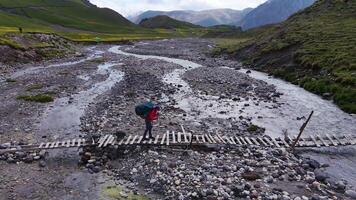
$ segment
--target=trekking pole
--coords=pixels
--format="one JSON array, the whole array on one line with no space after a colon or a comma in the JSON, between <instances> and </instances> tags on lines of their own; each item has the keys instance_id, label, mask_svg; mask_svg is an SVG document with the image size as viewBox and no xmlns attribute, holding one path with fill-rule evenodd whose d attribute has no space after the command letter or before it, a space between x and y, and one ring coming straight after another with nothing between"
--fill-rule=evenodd
<instances>
[{"instance_id":1,"label":"trekking pole","mask_svg":"<svg viewBox=\"0 0 356 200\"><path fill-rule=\"evenodd\" d=\"M296 145L300 139L301 136L305 128L309 122L314 112L315 111L312 111L309 116L306 122L304 123L303 124L301 128L300 127L300 131L298 136L294 142L291 148L292 151L294 151Z\"/></svg>"}]
</instances>

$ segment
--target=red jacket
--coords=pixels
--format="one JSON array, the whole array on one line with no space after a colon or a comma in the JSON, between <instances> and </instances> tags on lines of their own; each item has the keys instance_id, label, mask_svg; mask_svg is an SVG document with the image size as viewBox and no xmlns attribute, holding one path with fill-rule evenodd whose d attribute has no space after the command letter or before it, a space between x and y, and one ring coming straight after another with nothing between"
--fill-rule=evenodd
<instances>
[{"instance_id":1,"label":"red jacket","mask_svg":"<svg viewBox=\"0 0 356 200\"><path fill-rule=\"evenodd\" d=\"M158 113L159 109L157 108L153 108L147 115L146 120L150 122L151 122L158 119Z\"/></svg>"}]
</instances>

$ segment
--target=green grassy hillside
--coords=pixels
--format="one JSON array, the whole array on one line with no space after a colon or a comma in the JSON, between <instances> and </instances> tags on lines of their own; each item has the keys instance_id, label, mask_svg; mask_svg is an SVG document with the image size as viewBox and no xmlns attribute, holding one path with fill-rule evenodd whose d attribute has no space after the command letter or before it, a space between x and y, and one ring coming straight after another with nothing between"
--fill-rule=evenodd
<instances>
[{"instance_id":1,"label":"green grassy hillside","mask_svg":"<svg viewBox=\"0 0 356 200\"><path fill-rule=\"evenodd\" d=\"M4 0L0 0L0 10L20 16L24 18L28 21L28 19L36 19L46 23L66 27L95 32L116 33L128 32L135 29L134 25L119 14L109 9L102 8L98 8L90 4L86 4L80 0ZM17 21L10 21L6 22L8 26L18 26L22 24Z\"/></svg>"},{"instance_id":2,"label":"green grassy hillside","mask_svg":"<svg viewBox=\"0 0 356 200\"><path fill-rule=\"evenodd\" d=\"M236 36L236 42L233 46L231 42L220 43L220 48L214 53L221 52L227 52L243 60L245 64L252 66L260 70L271 73L303 87L308 90L328 98L332 98L337 105L344 110L351 113L356 113L356 1L350 0L319 0L312 6L303 11L292 16L285 22L279 25L262 29L252 30L241 35ZM257 32L259 34L249 34Z\"/></svg>"},{"instance_id":3,"label":"green grassy hillside","mask_svg":"<svg viewBox=\"0 0 356 200\"><path fill-rule=\"evenodd\" d=\"M161 16L157 16L150 18L144 19L138 24L142 27L149 28L157 28L172 29L179 28L183 29L196 28L201 28L200 26L196 25L186 22L177 20L164 15L159 15Z\"/></svg>"}]
</instances>

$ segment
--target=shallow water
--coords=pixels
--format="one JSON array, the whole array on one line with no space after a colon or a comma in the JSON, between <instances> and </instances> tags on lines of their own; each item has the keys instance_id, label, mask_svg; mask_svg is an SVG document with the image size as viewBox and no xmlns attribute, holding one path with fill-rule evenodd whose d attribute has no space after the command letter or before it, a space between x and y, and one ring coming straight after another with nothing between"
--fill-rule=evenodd
<instances>
[{"instance_id":1,"label":"shallow water","mask_svg":"<svg viewBox=\"0 0 356 200\"><path fill-rule=\"evenodd\" d=\"M98 65L97 74L105 74L109 76L104 80L93 85L90 89L82 91L74 95L73 94L70 100L68 97L59 98L54 101L53 105L46 110L43 116L43 118L40 124L40 133L44 133L46 135L52 135L55 139L59 139L65 137L77 137L80 133L80 126L81 122L80 119L83 115L85 110L89 104L93 102L95 98L109 90L117 83L121 81L124 77L124 73L118 70L112 69L113 66L118 65L117 63L106 63ZM71 102L69 104L69 99Z\"/></svg>"},{"instance_id":2,"label":"shallow water","mask_svg":"<svg viewBox=\"0 0 356 200\"><path fill-rule=\"evenodd\" d=\"M101 56L99 56L105 52L102 51L94 51L91 55L85 58L75 61L60 63L52 64L47 66L43 65L44 66L30 67L23 70L20 70L11 75L11 78L14 79L27 74L31 74L36 73L44 69L47 69L57 67L61 67L70 66L85 62L91 60L99 58L101 58ZM92 48L88 48L88 50L92 50Z\"/></svg>"},{"instance_id":3,"label":"shallow water","mask_svg":"<svg viewBox=\"0 0 356 200\"><path fill-rule=\"evenodd\" d=\"M276 86L277 91L284 94L277 101L283 105L273 109L273 103L262 103L255 105L251 102L234 102L231 100L221 100L217 97L208 95L201 95L195 94L187 82L182 79L182 75L188 70L204 66L186 60L163 57L159 56L141 55L125 52L116 47L112 47L109 51L115 53L128 56L133 56L142 59L158 59L180 65L184 69L177 69L163 77L163 82L175 85L179 90L173 95L180 108L191 114L190 120L194 120L199 121L211 115L215 117L224 119L232 117L236 118L241 115L246 116L252 116L252 122L257 125L266 128L266 134L275 137L279 137L283 136L284 129L288 131L289 135L298 135L299 129L306 119L298 121L297 118L303 117L308 117L309 113L314 109L314 114L310 122L305 130L304 135L345 134L356 134L356 116L347 114L341 110L331 102L326 100L299 87L279 79L273 78L261 72L254 71L248 76ZM319 152L309 153L303 153L304 156L310 157L322 163L330 164L327 170L333 180L345 179L349 182L349 186L356 186L356 148L352 147L339 147L341 148L320 149ZM244 103L249 103L250 107L244 107ZM246 73L246 70L242 69L240 73ZM227 112L221 114L220 110ZM243 113L238 112L243 108ZM257 117L262 115L262 118Z\"/></svg>"}]
</instances>

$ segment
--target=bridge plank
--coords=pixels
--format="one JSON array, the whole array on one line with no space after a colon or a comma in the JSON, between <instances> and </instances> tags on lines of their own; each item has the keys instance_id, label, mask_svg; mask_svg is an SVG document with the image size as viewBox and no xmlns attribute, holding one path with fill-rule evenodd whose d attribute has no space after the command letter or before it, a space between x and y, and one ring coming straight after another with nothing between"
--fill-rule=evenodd
<instances>
[{"instance_id":1,"label":"bridge plank","mask_svg":"<svg viewBox=\"0 0 356 200\"><path fill-rule=\"evenodd\" d=\"M168 142L170 142L169 139L170 139L169 136L169 131L167 131L166 136L166 144L168 147L170 143Z\"/></svg>"},{"instance_id":2,"label":"bridge plank","mask_svg":"<svg viewBox=\"0 0 356 200\"><path fill-rule=\"evenodd\" d=\"M47 142L44 148L48 148L49 147L51 143L49 142Z\"/></svg>"},{"instance_id":3,"label":"bridge plank","mask_svg":"<svg viewBox=\"0 0 356 200\"><path fill-rule=\"evenodd\" d=\"M351 145L355 145L356 144L356 140L355 136L351 135L348 135L348 136L350 140Z\"/></svg>"},{"instance_id":4,"label":"bridge plank","mask_svg":"<svg viewBox=\"0 0 356 200\"><path fill-rule=\"evenodd\" d=\"M209 136L205 134L202 136L205 137L209 144L210 142L210 144L213 143Z\"/></svg>"},{"instance_id":5,"label":"bridge plank","mask_svg":"<svg viewBox=\"0 0 356 200\"><path fill-rule=\"evenodd\" d=\"M119 146L123 145L123 143L125 139L126 138L122 138L118 144Z\"/></svg>"},{"instance_id":6,"label":"bridge plank","mask_svg":"<svg viewBox=\"0 0 356 200\"><path fill-rule=\"evenodd\" d=\"M231 142L235 145L237 145L237 144L234 139L235 138L231 136L230 138Z\"/></svg>"},{"instance_id":7,"label":"bridge plank","mask_svg":"<svg viewBox=\"0 0 356 200\"><path fill-rule=\"evenodd\" d=\"M138 135L135 135L132 140L131 139L130 145L133 145L135 143L136 139L137 137L138 139Z\"/></svg>"},{"instance_id":8,"label":"bridge plank","mask_svg":"<svg viewBox=\"0 0 356 200\"><path fill-rule=\"evenodd\" d=\"M272 141L278 149L279 148L281 147L277 141L276 142L275 138L271 138Z\"/></svg>"},{"instance_id":9,"label":"bridge plank","mask_svg":"<svg viewBox=\"0 0 356 200\"><path fill-rule=\"evenodd\" d=\"M204 135L200 135L203 143L206 143L206 139L205 139Z\"/></svg>"},{"instance_id":10,"label":"bridge plank","mask_svg":"<svg viewBox=\"0 0 356 200\"><path fill-rule=\"evenodd\" d=\"M156 135L158 136L155 138L154 144L158 144L157 143L160 137L160 135Z\"/></svg>"},{"instance_id":11,"label":"bridge plank","mask_svg":"<svg viewBox=\"0 0 356 200\"><path fill-rule=\"evenodd\" d=\"M111 135L109 135L105 142L104 141L103 147L105 147L111 142L112 138L115 138Z\"/></svg>"},{"instance_id":12,"label":"bridge plank","mask_svg":"<svg viewBox=\"0 0 356 200\"><path fill-rule=\"evenodd\" d=\"M320 135L316 135L316 138L320 140L323 144L324 146L328 147L329 145Z\"/></svg>"},{"instance_id":13,"label":"bridge plank","mask_svg":"<svg viewBox=\"0 0 356 200\"><path fill-rule=\"evenodd\" d=\"M248 137L245 137L245 141L247 141L249 145L253 145L253 144Z\"/></svg>"},{"instance_id":14,"label":"bridge plank","mask_svg":"<svg viewBox=\"0 0 356 200\"><path fill-rule=\"evenodd\" d=\"M240 141L241 141L242 145L246 145L247 143L244 139L243 137L239 137Z\"/></svg>"},{"instance_id":15,"label":"bridge plank","mask_svg":"<svg viewBox=\"0 0 356 200\"><path fill-rule=\"evenodd\" d=\"M273 143L269 138L265 137L258 137L257 139L262 142L263 145L268 146L274 146Z\"/></svg>"},{"instance_id":16,"label":"bridge plank","mask_svg":"<svg viewBox=\"0 0 356 200\"><path fill-rule=\"evenodd\" d=\"M242 145L241 141L240 140L237 136L234 136L234 138L235 138L238 145Z\"/></svg>"},{"instance_id":17,"label":"bridge plank","mask_svg":"<svg viewBox=\"0 0 356 200\"><path fill-rule=\"evenodd\" d=\"M61 142L57 141L54 146L54 148L58 148L59 147L59 143Z\"/></svg>"},{"instance_id":18,"label":"bridge plank","mask_svg":"<svg viewBox=\"0 0 356 200\"><path fill-rule=\"evenodd\" d=\"M344 142L334 134L332 134L332 138L333 136L340 144L341 145L345 145L345 142Z\"/></svg>"},{"instance_id":19,"label":"bridge plank","mask_svg":"<svg viewBox=\"0 0 356 200\"><path fill-rule=\"evenodd\" d=\"M345 135L344 136L345 140L346 138L347 144L354 145L355 143L355 142L352 137L353 136L347 134Z\"/></svg>"},{"instance_id":20,"label":"bridge plank","mask_svg":"<svg viewBox=\"0 0 356 200\"><path fill-rule=\"evenodd\" d=\"M320 144L316 141L315 137L311 135L310 137L313 142L314 142L315 146L320 147Z\"/></svg>"},{"instance_id":21,"label":"bridge plank","mask_svg":"<svg viewBox=\"0 0 356 200\"><path fill-rule=\"evenodd\" d=\"M220 140L221 140L223 144L226 144L227 143L218 133L217 136L219 139Z\"/></svg>"},{"instance_id":22,"label":"bridge plank","mask_svg":"<svg viewBox=\"0 0 356 200\"><path fill-rule=\"evenodd\" d=\"M67 140L66 146L67 148L70 147L71 143L71 140Z\"/></svg>"},{"instance_id":23,"label":"bridge plank","mask_svg":"<svg viewBox=\"0 0 356 200\"><path fill-rule=\"evenodd\" d=\"M328 140L330 140L333 146L337 146L337 142L336 142L331 138L329 134L325 134Z\"/></svg>"},{"instance_id":24,"label":"bridge plank","mask_svg":"<svg viewBox=\"0 0 356 200\"><path fill-rule=\"evenodd\" d=\"M123 144L128 145L132 136L133 135L129 135L129 136L125 142L125 143Z\"/></svg>"},{"instance_id":25,"label":"bridge plank","mask_svg":"<svg viewBox=\"0 0 356 200\"><path fill-rule=\"evenodd\" d=\"M165 141L166 134L163 134L163 136L160 144L163 145Z\"/></svg>"},{"instance_id":26,"label":"bridge plank","mask_svg":"<svg viewBox=\"0 0 356 200\"><path fill-rule=\"evenodd\" d=\"M290 146L288 142L281 138L280 137L281 142L285 145L285 147L289 148Z\"/></svg>"},{"instance_id":27,"label":"bridge plank","mask_svg":"<svg viewBox=\"0 0 356 200\"><path fill-rule=\"evenodd\" d=\"M212 143L216 144L217 142L216 141L211 134L208 134L208 135L210 138L212 142Z\"/></svg>"},{"instance_id":28,"label":"bridge plank","mask_svg":"<svg viewBox=\"0 0 356 200\"><path fill-rule=\"evenodd\" d=\"M197 143L201 143L199 137L199 135L194 135L195 139Z\"/></svg>"},{"instance_id":29,"label":"bridge plank","mask_svg":"<svg viewBox=\"0 0 356 200\"><path fill-rule=\"evenodd\" d=\"M176 139L175 132L173 130L171 134L172 136L172 143L176 143Z\"/></svg>"},{"instance_id":30,"label":"bridge plank","mask_svg":"<svg viewBox=\"0 0 356 200\"><path fill-rule=\"evenodd\" d=\"M178 134L178 140L177 138L178 143L181 143L182 139L181 141L182 137L182 136L181 132L176 133Z\"/></svg>"},{"instance_id":31,"label":"bridge plank","mask_svg":"<svg viewBox=\"0 0 356 200\"><path fill-rule=\"evenodd\" d=\"M288 141L289 146L290 145L294 144L294 140L289 136L286 136L286 137Z\"/></svg>"},{"instance_id":32,"label":"bridge plank","mask_svg":"<svg viewBox=\"0 0 356 200\"><path fill-rule=\"evenodd\" d=\"M98 142L98 147L101 147L103 145L103 141L104 143L107 137L107 135L103 135L105 136L101 136Z\"/></svg>"},{"instance_id":33,"label":"bridge plank","mask_svg":"<svg viewBox=\"0 0 356 200\"><path fill-rule=\"evenodd\" d=\"M250 139L252 142L253 143L256 145L260 146L260 144L255 138L251 137Z\"/></svg>"},{"instance_id":34,"label":"bridge plank","mask_svg":"<svg viewBox=\"0 0 356 200\"><path fill-rule=\"evenodd\" d=\"M109 135L105 135L103 136L99 139L98 146L100 148L103 146L107 139L108 139Z\"/></svg>"},{"instance_id":35,"label":"bridge plank","mask_svg":"<svg viewBox=\"0 0 356 200\"><path fill-rule=\"evenodd\" d=\"M43 148L43 147L45 144L46 143L41 143L39 146L39 148Z\"/></svg>"},{"instance_id":36,"label":"bridge plank","mask_svg":"<svg viewBox=\"0 0 356 200\"><path fill-rule=\"evenodd\" d=\"M153 140L151 137L148 142L148 144L152 144Z\"/></svg>"},{"instance_id":37,"label":"bridge plank","mask_svg":"<svg viewBox=\"0 0 356 200\"><path fill-rule=\"evenodd\" d=\"M143 138L143 136L139 136L138 140L137 140L136 144L140 144Z\"/></svg>"},{"instance_id":38,"label":"bridge plank","mask_svg":"<svg viewBox=\"0 0 356 200\"><path fill-rule=\"evenodd\" d=\"M186 133L183 133L184 138L184 142L187 143L189 143L188 137Z\"/></svg>"}]
</instances>

